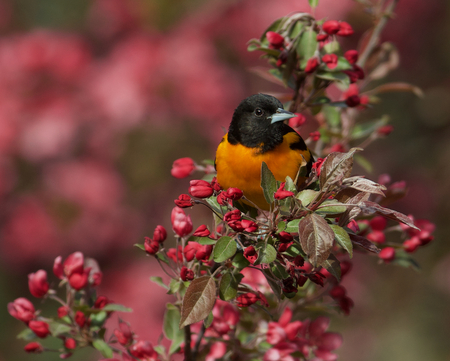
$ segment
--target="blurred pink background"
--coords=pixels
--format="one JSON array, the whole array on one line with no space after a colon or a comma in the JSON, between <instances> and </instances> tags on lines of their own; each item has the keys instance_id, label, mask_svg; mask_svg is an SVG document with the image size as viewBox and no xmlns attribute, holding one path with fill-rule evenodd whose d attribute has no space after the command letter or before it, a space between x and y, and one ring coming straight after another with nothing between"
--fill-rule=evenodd
<instances>
[{"instance_id":1,"label":"blurred pink background","mask_svg":"<svg viewBox=\"0 0 450 361\"><path fill-rule=\"evenodd\" d=\"M0 308L0 360L58 360L58 354L29 355L22 351L24 342L14 337L24 327L6 313L6 303L20 296L31 297L27 287L27 274L38 269L50 270L55 257L79 251L98 260L105 274L99 293L134 309L134 313L121 315L144 340L157 341L165 303L170 297L148 279L152 275L161 275L157 263L133 246L160 224L170 230L170 212L175 198L187 190L188 181L170 177L171 164L177 158L190 157L198 161L214 158L215 148L229 123L233 111L241 99L253 93L283 90L253 75L248 68L265 65L259 54L246 52L246 41L259 35L274 20L293 11L310 11L307 0L270 1L266 0L235 0L231 1L177 0L167 2L155 0L82 0L71 2L52 0L0 0ZM450 332L450 253L444 235L449 233L450 144L450 6L445 0L430 2L410 0L400 2L396 17L386 28L383 39L394 42L400 50L401 66L389 76L389 80L413 82L425 91L425 98L419 99L410 94L393 93L382 97L383 102L365 113L365 117L374 119L388 113L396 130L389 137L368 148L364 155L374 163L373 180L381 173L389 173L395 181L406 180L410 187L409 196L393 207L399 211L432 220L438 226L435 241L417 255L423 272L382 265L357 255L352 272L344 283L356 304L350 315L333 317L332 330L344 334L344 346L338 352L343 360L450 360L450 350L447 339ZM344 44L348 49L356 47L356 40L370 26L370 16L354 1L321 0L315 16L347 20L357 33ZM195 227L208 221L207 213L194 208L191 213ZM97 353L82 352L72 360L100 359ZM54 312L46 305L43 312Z\"/></svg>"}]
</instances>

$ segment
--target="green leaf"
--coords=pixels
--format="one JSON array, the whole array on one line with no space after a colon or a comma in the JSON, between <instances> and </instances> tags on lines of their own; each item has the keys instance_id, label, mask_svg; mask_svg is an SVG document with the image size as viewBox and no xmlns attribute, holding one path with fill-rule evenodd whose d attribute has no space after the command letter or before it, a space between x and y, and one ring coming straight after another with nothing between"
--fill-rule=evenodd
<instances>
[{"instance_id":1,"label":"green leaf","mask_svg":"<svg viewBox=\"0 0 450 361\"><path fill-rule=\"evenodd\" d=\"M347 207L338 201L334 199L332 200L327 200L322 203L318 208L316 212L320 214L328 214L332 215L344 213L347 209Z\"/></svg>"},{"instance_id":2,"label":"green leaf","mask_svg":"<svg viewBox=\"0 0 450 361\"><path fill-rule=\"evenodd\" d=\"M182 282L178 280L174 279L171 279L169 286L169 290L168 290L167 294L174 294L178 292L179 291L182 284Z\"/></svg>"},{"instance_id":3,"label":"green leaf","mask_svg":"<svg viewBox=\"0 0 450 361\"><path fill-rule=\"evenodd\" d=\"M410 267L417 271L420 271L420 266L415 259L405 252L400 250L396 250L395 257L396 258L390 262L393 264L408 268Z\"/></svg>"},{"instance_id":4,"label":"green leaf","mask_svg":"<svg viewBox=\"0 0 450 361\"><path fill-rule=\"evenodd\" d=\"M351 134L351 139L356 140L354 139L359 139L364 138L370 135L382 126L386 125L389 121L389 117L388 116L384 116L380 119L379 119L357 124L353 127Z\"/></svg>"},{"instance_id":5,"label":"green leaf","mask_svg":"<svg viewBox=\"0 0 450 361\"><path fill-rule=\"evenodd\" d=\"M104 341L100 339L95 339L92 343L93 347L100 351L104 358L112 358L113 356L113 351L109 345Z\"/></svg>"},{"instance_id":6,"label":"green leaf","mask_svg":"<svg viewBox=\"0 0 450 361\"><path fill-rule=\"evenodd\" d=\"M290 277L290 276L287 272L284 266L277 262L273 262L271 269L273 273L277 278L282 279L286 279Z\"/></svg>"},{"instance_id":7,"label":"green leaf","mask_svg":"<svg viewBox=\"0 0 450 361\"><path fill-rule=\"evenodd\" d=\"M52 336L56 337L60 335L65 333L69 333L72 329L72 327L66 324L64 324L57 322L48 322L51 334L52 334Z\"/></svg>"},{"instance_id":8,"label":"green leaf","mask_svg":"<svg viewBox=\"0 0 450 361\"><path fill-rule=\"evenodd\" d=\"M340 281L341 277L341 272L340 263L336 257L332 254L330 254L327 260L322 263L322 265L329 273L335 277L338 282Z\"/></svg>"},{"instance_id":9,"label":"green leaf","mask_svg":"<svg viewBox=\"0 0 450 361\"><path fill-rule=\"evenodd\" d=\"M226 206L222 206L218 204L217 199L218 198L213 196L205 199L206 201L217 213L222 214L226 213L228 210Z\"/></svg>"},{"instance_id":10,"label":"green leaf","mask_svg":"<svg viewBox=\"0 0 450 361\"><path fill-rule=\"evenodd\" d=\"M336 73L330 72L320 72L316 73L316 77L317 77L324 80L334 81L342 84L343 85L344 85L347 89L350 84L350 79L345 73L339 72L334 72Z\"/></svg>"},{"instance_id":11,"label":"green leaf","mask_svg":"<svg viewBox=\"0 0 450 361\"><path fill-rule=\"evenodd\" d=\"M242 274L237 274L236 276L231 273L225 273L221 278L219 288L219 295L222 300L227 301L228 301L235 298L237 294L237 290L240 282L242 280L243 276Z\"/></svg>"},{"instance_id":12,"label":"green leaf","mask_svg":"<svg viewBox=\"0 0 450 361\"><path fill-rule=\"evenodd\" d=\"M214 317L212 312L210 312L208 316L204 321L204 323L205 329L211 326L212 323L214 319Z\"/></svg>"},{"instance_id":13,"label":"green leaf","mask_svg":"<svg viewBox=\"0 0 450 361\"><path fill-rule=\"evenodd\" d=\"M363 156L359 154L355 154L357 155L354 155L354 161L366 171L366 172L371 173L373 172L373 167L371 163L368 159Z\"/></svg>"},{"instance_id":14,"label":"green leaf","mask_svg":"<svg viewBox=\"0 0 450 361\"><path fill-rule=\"evenodd\" d=\"M296 198L300 200L303 206L306 207L316 198L319 192L314 190L306 189L297 194Z\"/></svg>"},{"instance_id":15,"label":"green leaf","mask_svg":"<svg viewBox=\"0 0 450 361\"><path fill-rule=\"evenodd\" d=\"M286 230L286 226L287 226L286 222L282 221L280 221L277 225L277 233L279 233Z\"/></svg>"},{"instance_id":16,"label":"green leaf","mask_svg":"<svg viewBox=\"0 0 450 361\"><path fill-rule=\"evenodd\" d=\"M334 40L330 42L326 44L325 44L323 48L325 52L329 54L332 53L339 53L340 51L340 45L338 41L336 40Z\"/></svg>"},{"instance_id":17,"label":"green leaf","mask_svg":"<svg viewBox=\"0 0 450 361\"><path fill-rule=\"evenodd\" d=\"M165 347L162 345L156 345L153 347L156 352L160 355L165 355Z\"/></svg>"},{"instance_id":18,"label":"green leaf","mask_svg":"<svg viewBox=\"0 0 450 361\"><path fill-rule=\"evenodd\" d=\"M239 270L241 270L248 266L250 263L243 255L243 253L239 252L240 253L236 253L236 254L232 261L232 265L238 269Z\"/></svg>"},{"instance_id":19,"label":"green leaf","mask_svg":"<svg viewBox=\"0 0 450 361\"><path fill-rule=\"evenodd\" d=\"M287 224L285 231L289 233L298 233L298 227L300 220L301 219L295 219L291 221Z\"/></svg>"},{"instance_id":20,"label":"green leaf","mask_svg":"<svg viewBox=\"0 0 450 361\"><path fill-rule=\"evenodd\" d=\"M289 35L290 38L294 40L298 37L303 30L305 25L304 24L303 22L297 21L294 26L293 26Z\"/></svg>"},{"instance_id":21,"label":"green leaf","mask_svg":"<svg viewBox=\"0 0 450 361\"><path fill-rule=\"evenodd\" d=\"M18 339L22 339L26 341L29 341L37 338L36 334L31 330L31 329L27 328L22 331L16 336Z\"/></svg>"},{"instance_id":22,"label":"green leaf","mask_svg":"<svg viewBox=\"0 0 450 361\"><path fill-rule=\"evenodd\" d=\"M336 67L332 69L328 69L329 72L339 72L352 69L352 65L348 62L348 60L341 56L338 57L338 62Z\"/></svg>"},{"instance_id":23,"label":"green leaf","mask_svg":"<svg viewBox=\"0 0 450 361\"><path fill-rule=\"evenodd\" d=\"M312 8L314 8L318 6L319 0L308 0L309 4Z\"/></svg>"},{"instance_id":24,"label":"green leaf","mask_svg":"<svg viewBox=\"0 0 450 361\"><path fill-rule=\"evenodd\" d=\"M300 255L304 258L306 258L306 255L301 248L301 247L298 243L294 243L284 252L293 257L295 257Z\"/></svg>"},{"instance_id":25,"label":"green leaf","mask_svg":"<svg viewBox=\"0 0 450 361\"><path fill-rule=\"evenodd\" d=\"M193 280L187 290L182 302L182 307L180 323L180 329L193 323L201 321L207 317L211 311L214 305L216 297L216 288L214 279L209 276L204 276Z\"/></svg>"},{"instance_id":26,"label":"green leaf","mask_svg":"<svg viewBox=\"0 0 450 361\"><path fill-rule=\"evenodd\" d=\"M307 255L310 263L315 267L323 263L330 255L334 239L334 233L324 218L314 213L312 213L301 219L298 230L300 242L303 250Z\"/></svg>"},{"instance_id":27,"label":"green leaf","mask_svg":"<svg viewBox=\"0 0 450 361\"><path fill-rule=\"evenodd\" d=\"M333 128L338 128L341 123L341 112L338 107L330 106L322 106L322 111L326 119L328 124Z\"/></svg>"},{"instance_id":28,"label":"green leaf","mask_svg":"<svg viewBox=\"0 0 450 361\"><path fill-rule=\"evenodd\" d=\"M140 244L136 243L138 244L134 244L134 246L144 251L145 251L145 247L144 244Z\"/></svg>"},{"instance_id":29,"label":"green leaf","mask_svg":"<svg viewBox=\"0 0 450 361\"><path fill-rule=\"evenodd\" d=\"M330 225L330 226L334 233L336 242L345 250L349 253L350 257L351 259L353 255L353 245L350 238L349 234L341 227L337 225Z\"/></svg>"},{"instance_id":30,"label":"green leaf","mask_svg":"<svg viewBox=\"0 0 450 361\"><path fill-rule=\"evenodd\" d=\"M318 46L317 38L317 33L311 28L303 32L298 43L297 48L297 53L300 59L300 68L304 69L306 65L308 60L313 57L316 51Z\"/></svg>"},{"instance_id":31,"label":"green leaf","mask_svg":"<svg viewBox=\"0 0 450 361\"><path fill-rule=\"evenodd\" d=\"M165 335L167 339L172 340L171 345L169 350L169 354L175 353L179 348L181 344L184 340L184 334L183 330L180 330L178 326L180 321L180 313L178 309L173 307L166 309L164 317L163 330Z\"/></svg>"},{"instance_id":32,"label":"green leaf","mask_svg":"<svg viewBox=\"0 0 450 361\"><path fill-rule=\"evenodd\" d=\"M270 204L274 202L274 194L277 190L277 183L275 178L265 162L262 162L261 173L261 186L263 190L264 196L267 202Z\"/></svg>"},{"instance_id":33,"label":"green leaf","mask_svg":"<svg viewBox=\"0 0 450 361\"><path fill-rule=\"evenodd\" d=\"M163 281L161 277L152 276L151 278L150 276L150 280L165 289L168 290L169 288Z\"/></svg>"},{"instance_id":34,"label":"green leaf","mask_svg":"<svg viewBox=\"0 0 450 361\"><path fill-rule=\"evenodd\" d=\"M167 254L161 253L157 253L156 256L159 260L167 264L168 266L169 264L169 260L166 255Z\"/></svg>"},{"instance_id":35,"label":"green leaf","mask_svg":"<svg viewBox=\"0 0 450 361\"><path fill-rule=\"evenodd\" d=\"M196 242L202 245L214 245L216 242L217 241L208 237L201 237L191 236L188 240L188 242L193 241L191 242Z\"/></svg>"},{"instance_id":36,"label":"green leaf","mask_svg":"<svg viewBox=\"0 0 450 361\"><path fill-rule=\"evenodd\" d=\"M215 262L220 263L230 258L235 254L237 249L236 242L233 238L227 236L223 236L218 240L213 252L213 258Z\"/></svg>"},{"instance_id":37,"label":"green leaf","mask_svg":"<svg viewBox=\"0 0 450 361\"><path fill-rule=\"evenodd\" d=\"M259 242L256 247L258 248L258 252L259 256L257 262L254 263L256 264L269 264L273 262L276 258L277 254L277 252L273 246L264 242Z\"/></svg>"},{"instance_id":38,"label":"green leaf","mask_svg":"<svg viewBox=\"0 0 450 361\"><path fill-rule=\"evenodd\" d=\"M257 50L261 47L261 44L259 40L257 39L252 39L248 42L247 51L251 52Z\"/></svg>"},{"instance_id":39,"label":"green leaf","mask_svg":"<svg viewBox=\"0 0 450 361\"><path fill-rule=\"evenodd\" d=\"M294 182L291 177L287 176L285 179L285 185L284 189L292 192L297 193L297 189Z\"/></svg>"},{"instance_id":40,"label":"green leaf","mask_svg":"<svg viewBox=\"0 0 450 361\"><path fill-rule=\"evenodd\" d=\"M111 311L128 312L132 312L132 309L120 304L108 304L101 310L107 311Z\"/></svg>"}]
</instances>

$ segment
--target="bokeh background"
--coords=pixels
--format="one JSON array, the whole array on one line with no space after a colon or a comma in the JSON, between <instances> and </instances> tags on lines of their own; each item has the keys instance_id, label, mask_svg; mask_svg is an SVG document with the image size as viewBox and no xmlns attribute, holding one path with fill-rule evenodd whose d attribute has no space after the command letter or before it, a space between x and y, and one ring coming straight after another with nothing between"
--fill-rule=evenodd
<instances>
[{"instance_id":1,"label":"bokeh background","mask_svg":"<svg viewBox=\"0 0 450 361\"><path fill-rule=\"evenodd\" d=\"M309 11L307 0L270 1L266 0L76 0L0 0L0 311L0 360L59 360L58 354L30 355L23 352L24 342L14 338L24 327L6 312L6 303L22 296L32 299L27 287L27 274L43 268L50 273L54 258L79 250L98 260L105 275L99 293L135 309L133 314L123 315L142 338L156 342L167 296L149 281L149 276L159 274L157 264L132 245L151 233L158 223L170 228L170 213L175 198L186 191L188 181L170 177L171 163L178 158L188 156L198 161L214 158L214 152L234 109L241 99L256 92L275 92L283 90L257 77L248 69L265 64L257 54L246 52L246 41L259 35L276 18L298 10ZM332 329L343 334L344 344L339 353L342 360L375 361L420 360L450 360L450 310L450 247L447 240L450 233L450 64L450 3L446 0L400 0L396 16L386 28L382 39L396 43L401 57L401 66L389 75L389 80L410 82L423 88L426 97L420 99L411 94L393 93L382 97L382 102L362 116L373 117L389 114L395 130L390 136L370 146L363 154L375 164L371 179L388 172L394 181L406 180L410 194L392 208L437 223L436 240L416 254L423 271L377 264L376 258L355 257L353 271L343 283L356 304L349 317L333 317ZM320 0L316 16L349 21L357 32L347 43L348 49L356 46L356 39L370 26L371 18L358 3L350 0ZM74 356L72 360L98 360L100 354L86 351ZM191 211L195 227L206 221L205 214L195 209ZM35 307L54 312L34 298Z\"/></svg>"}]
</instances>

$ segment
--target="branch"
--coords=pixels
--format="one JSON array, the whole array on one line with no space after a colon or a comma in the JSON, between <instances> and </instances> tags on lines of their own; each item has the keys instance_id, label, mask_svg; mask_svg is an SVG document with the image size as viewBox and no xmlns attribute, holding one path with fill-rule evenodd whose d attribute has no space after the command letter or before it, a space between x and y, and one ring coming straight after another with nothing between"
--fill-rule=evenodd
<instances>
[{"instance_id":1,"label":"branch","mask_svg":"<svg viewBox=\"0 0 450 361\"><path fill-rule=\"evenodd\" d=\"M373 30L370 38L365 48L362 53L359 57L357 63L360 67L364 67L364 65L372 52L377 45L382 31L386 25L389 19L393 16L393 12L399 0L391 0L393 1L389 4L384 12L382 12L381 16L378 20L378 22L375 26Z\"/></svg>"}]
</instances>

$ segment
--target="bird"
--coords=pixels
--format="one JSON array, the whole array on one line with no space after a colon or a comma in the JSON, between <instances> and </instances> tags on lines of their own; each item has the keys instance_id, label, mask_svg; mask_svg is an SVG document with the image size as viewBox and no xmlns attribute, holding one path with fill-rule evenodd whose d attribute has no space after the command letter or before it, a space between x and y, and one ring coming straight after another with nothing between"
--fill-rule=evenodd
<instances>
[{"instance_id":1,"label":"bird","mask_svg":"<svg viewBox=\"0 0 450 361\"><path fill-rule=\"evenodd\" d=\"M270 204L266 202L261 184L261 171L262 163L265 162L277 181L284 182L287 176L295 180L302 165L306 166L309 175L314 160L313 156L300 135L288 125L283 122L297 115L283 109L282 103L276 98L270 95L259 93L242 100L234 112L227 132L223 137L216 151L215 164L217 181L223 189L234 188L239 188L249 202L243 202L255 206L263 210L270 210ZM298 177L297 186L304 182L305 177Z\"/></svg>"}]
</instances>

